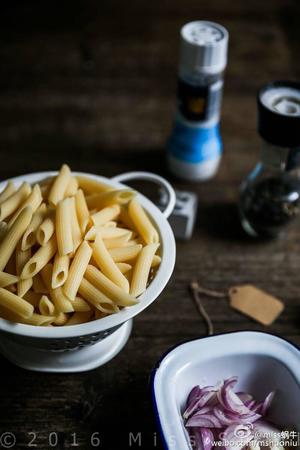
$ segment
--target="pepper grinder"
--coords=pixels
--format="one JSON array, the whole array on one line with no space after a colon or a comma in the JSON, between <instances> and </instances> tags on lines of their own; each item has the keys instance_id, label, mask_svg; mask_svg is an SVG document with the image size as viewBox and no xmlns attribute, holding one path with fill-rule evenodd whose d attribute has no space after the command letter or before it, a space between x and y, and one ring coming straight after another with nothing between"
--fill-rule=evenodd
<instances>
[{"instance_id":1,"label":"pepper grinder","mask_svg":"<svg viewBox=\"0 0 300 450\"><path fill-rule=\"evenodd\" d=\"M258 112L258 131L262 139L260 160L252 171L242 184L240 189L239 210L242 226L249 235L256 237L278 237L286 227L299 215L300 199L300 83L289 81L276 81L262 87L257 96Z\"/></svg>"}]
</instances>

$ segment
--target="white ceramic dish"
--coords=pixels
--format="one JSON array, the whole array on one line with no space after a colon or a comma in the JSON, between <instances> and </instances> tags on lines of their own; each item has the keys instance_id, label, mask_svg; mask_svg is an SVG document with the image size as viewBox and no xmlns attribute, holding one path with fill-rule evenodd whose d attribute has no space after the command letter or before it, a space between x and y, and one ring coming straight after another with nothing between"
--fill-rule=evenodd
<instances>
[{"instance_id":1,"label":"white ceramic dish","mask_svg":"<svg viewBox=\"0 0 300 450\"><path fill-rule=\"evenodd\" d=\"M152 375L152 391L154 407L163 442L166 449L179 450L191 450L189 438L183 424L182 415L188 394L195 385L213 385L219 381L236 375L240 378L236 390L249 392L255 395L258 399L262 399L271 391L276 390L276 396L270 412L270 419L286 430L287 425L299 430L300 418L300 350L290 343L278 337L266 333L256 332L236 332L204 338L185 343L173 349L162 358Z\"/></svg>"},{"instance_id":2,"label":"white ceramic dish","mask_svg":"<svg viewBox=\"0 0 300 450\"><path fill-rule=\"evenodd\" d=\"M120 175L112 179L74 171L74 175L83 175L108 184L118 189L127 187L119 182L134 179L146 179L154 182L166 189L169 195L169 202L164 212L160 211L151 201L141 194L138 194L138 199L149 215L159 231L161 243L161 263L155 277L143 295L139 297L139 304L123 309L118 313L85 324L63 327L39 327L13 323L0 318L0 352L14 363L22 367L33 370L53 372L75 372L89 370L105 363L117 354L126 343L132 327L132 318L144 310L157 298L164 288L172 274L175 262L175 239L167 218L174 208L176 197L173 189L167 181L155 174L144 172L133 172ZM22 176L12 179L16 186L26 181L32 184L57 174L57 172L42 172ZM1 191L7 182L1 182L0 189Z\"/></svg>"}]
</instances>

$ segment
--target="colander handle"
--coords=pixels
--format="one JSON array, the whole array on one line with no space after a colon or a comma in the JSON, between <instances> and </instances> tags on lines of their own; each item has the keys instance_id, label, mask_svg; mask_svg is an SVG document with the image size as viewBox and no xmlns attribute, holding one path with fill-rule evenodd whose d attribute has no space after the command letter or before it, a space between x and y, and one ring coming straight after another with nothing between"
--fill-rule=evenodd
<instances>
[{"instance_id":1,"label":"colander handle","mask_svg":"<svg viewBox=\"0 0 300 450\"><path fill-rule=\"evenodd\" d=\"M152 181L165 189L168 194L168 202L166 207L162 213L167 219L171 214L175 206L176 201L176 197L174 189L168 181L162 177L154 173L150 172L138 171L128 172L116 176L111 179L118 182L128 181L135 179Z\"/></svg>"}]
</instances>

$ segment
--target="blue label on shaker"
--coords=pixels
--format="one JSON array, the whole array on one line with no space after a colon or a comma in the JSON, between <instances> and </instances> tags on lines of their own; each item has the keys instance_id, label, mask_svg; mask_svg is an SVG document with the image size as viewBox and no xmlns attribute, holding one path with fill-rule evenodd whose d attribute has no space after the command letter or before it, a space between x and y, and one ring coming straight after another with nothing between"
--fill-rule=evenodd
<instances>
[{"instance_id":1,"label":"blue label on shaker","mask_svg":"<svg viewBox=\"0 0 300 450\"><path fill-rule=\"evenodd\" d=\"M200 128L190 127L178 121L176 121L173 131L168 143L168 149L173 156L185 162L192 163L200 163L218 157L222 151L222 145L219 127L219 123L208 128Z\"/></svg>"}]
</instances>

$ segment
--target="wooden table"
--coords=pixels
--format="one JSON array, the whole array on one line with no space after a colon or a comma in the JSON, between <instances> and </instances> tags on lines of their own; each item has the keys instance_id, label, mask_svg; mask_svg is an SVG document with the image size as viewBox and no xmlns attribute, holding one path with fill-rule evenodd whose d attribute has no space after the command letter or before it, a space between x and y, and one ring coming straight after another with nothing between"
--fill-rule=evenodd
<instances>
[{"instance_id":1,"label":"wooden table","mask_svg":"<svg viewBox=\"0 0 300 450\"><path fill-rule=\"evenodd\" d=\"M235 208L239 183L257 161L260 142L256 132L256 91L264 83L273 79L295 78L300 75L298 22L300 7L298 0L242 1L212 0L208 2L171 0L163 2L123 1L35 2L6 2L0 6L0 51L1 59L0 82L0 109L1 179L24 173L58 168L65 161L74 169L111 176L129 170L150 170L167 176L177 188L194 190L199 196L199 216L192 241L179 243L176 269L168 287L150 308L135 319L132 336L124 350L107 365L91 372L72 375L53 375L28 372L15 367L1 357L0 432L14 432L18 441L16 449L28 448L33 438L38 449L50 449L51 431L59 434L58 448L71 448L75 433L79 448L88 449L92 434L99 431L102 449L139 448L137 443L129 447L129 432L142 432L142 449L161 448L159 442L155 448L155 427L148 384L150 372L160 355L173 345L205 334L205 327L188 293L188 284L194 278L208 288L223 290L232 285L251 282L283 299L287 305L284 312L270 330L300 345L299 314L300 227L292 228L285 239L267 243L253 242L244 237L239 228ZM205 184L189 185L173 180L164 169L165 145L174 113L179 26L195 18L206 18L221 22L230 32L229 66L226 75L222 128L225 152L221 168L216 178ZM206 299L205 303L218 332L237 330L263 330L263 328L229 309L226 300Z\"/></svg>"}]
</instances>

